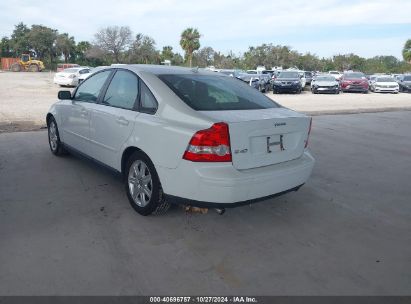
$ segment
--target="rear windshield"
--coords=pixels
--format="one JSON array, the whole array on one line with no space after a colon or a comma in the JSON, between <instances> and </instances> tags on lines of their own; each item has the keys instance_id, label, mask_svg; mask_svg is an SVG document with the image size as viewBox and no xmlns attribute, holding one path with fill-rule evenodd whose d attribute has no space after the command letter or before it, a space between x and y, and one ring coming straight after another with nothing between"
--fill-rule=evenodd
<instances>
[{"instance_id":1,"label":"rear windshield","mask_svg":"<svg viewBox=\"0 0 411 304\"><path fill-rule=\"evenodd\" d=\"M189 106L193 109L199 111L240 110L266 109L280 107L270 99L245 83L235 78L222 76L182 74L177 75L158 75L159 78L178 96Z\"/></svg>"}]
</instances>

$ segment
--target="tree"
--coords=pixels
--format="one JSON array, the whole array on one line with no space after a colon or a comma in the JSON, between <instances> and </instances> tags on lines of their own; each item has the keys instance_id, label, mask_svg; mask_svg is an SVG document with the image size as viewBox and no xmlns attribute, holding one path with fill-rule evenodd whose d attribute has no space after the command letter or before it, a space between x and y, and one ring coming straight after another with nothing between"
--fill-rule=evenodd
<instances>
[{"instance_id":1,"label":"tree","mask_svg":"<svg viewBox=\"0 0 411 304\"><path fill-rule=\"evenodd\" d=\"M14 26L16 27L15 28L11 36L10 42L10 46L15 57L17 57L21 55L21 54L30 50L30 46L28 38L28 33L29 35L30 30L26 25L21 22Z\"/></svg>"},{"instance_id":2,"label":"tree","mask_svg":"<svg viewBox=\"0 0 411 304\"><path fill-rule=\"evenodd\" d=\"M91 45L85 52L85 59L89 62L94 66L103 65L108 65L112 63L111 58L112 60L112 54L108 54L107 52L96 45Z\"/></svg>"},{"instance_id":3,"label":"tree","mask_svg":"<svg viewBox=\"0 0 411 304\"><path fill-rule=\"evenodd\" d=\"M411 63L411 39L408 39L405 44L403 48L402 54L405 61Z\"/></svg>"},{"instance_id":4,"label":"tree","mask_svg":"<svg viewBox=\"0 0 411 304\"><path fill-rule=\"evenodd\" d=\"M160 55L162 61L167 60L172 60L174 56L173 49L173 47L171 46L163 46L163 48Z\"/></svg>"},{"instance_id":5,"label":"tree","mask_svg":"<svg viewBox=\"0 0 411 304\"><path fill-rule=\"evenodd\" d=\"M88 65L87 59L86 56L86 52L92 47L90 43L87 41L80 41L75 47L75 52L76 62L82 65Z\"/></svg>"},{"instance_id":6,"label":"tree","mask_svg":"<svg viewBox=\"0 0 411 304\"><path fill-rule=\"evenodd\" d=\"M212 65L214 60L214 55L215 51L210 47L203 47L205 48L201 48L194 56L194 59L196 63L197 66L206 67Z\"/></svg>"},{"instance_id":7,"label":"tree","mask_svg":"<svg viewBox=\"0 0 411 304\"><path fill-rule=\"evenodd\" d=\"M123 27L115 26L104 28L99 31L99 32L95 34L96 44L103 50L113 55L114 59L116 63L121 63L122 61L121 57L121 53L125 51L129 48L132 38L132 34L131 29L127 26L121 26Z\"/></svg>"},{"instance_id":8,"label":"tree","mask_svg":"<svg viewBox=\"0 0 411 304\"><path fill-rule=\"evenodd\" d=\"M65 63L68 63L68 60L70 56L74 51L76 46L75 44L74 37L69 37L68 33L64 33L59 35L58 34L56 41L56 46L57 52L64 55L64 56Z\"/></svg>"},{"instance_id":9,"label":"tree","mask_svg":"<svg viewBox=\"0 0 411 304\"><path fill-rule=\"evenodd\" d=\"M146 63L144 64L153 63L158 63L160 57L158 52L155 47L155 40L148 36L147 36L140 33L136 35L135 40L132 45L130 52L129 58L130 62L141 63Z\"/></svg>"},{"instance_id":10,"label":"tree","mask_svg":"<svg viewBox=\"0 0 411 304\"><path fill-rule=\"evenodd\" d=\"M199 40L201 36L197 29L193 28L188 28L183 31L181 35L180 44L183 49L186 53L186 57L188 58L190 67L192 66L192 62L193 52L199 49L200 47L200 42Z\"/></svg>"},{"instance_id":11,"label":"tree","mask_svg":"<svg viewBox=\"0 0 411 304\"><path fill-rule=\"evenodd\" d=\"M13 56L11 45L11 41L7 38L9 37L4 37L1 39L0 46L0 57L9 57Z\"/></svg>"},{"instance_id":12,"label":"tree","mask_svg":"<svg viewBox=\"0 0 411 304\"><path fill-rule=\"evenodd\" d=\"M31 29L27 36L29 44L36 53L38 58L43 59L49 57L51 63L56 55L55 43L58 33L56 29L49 28L42 25L32 25Z\"/></svg>"}]
</instances>

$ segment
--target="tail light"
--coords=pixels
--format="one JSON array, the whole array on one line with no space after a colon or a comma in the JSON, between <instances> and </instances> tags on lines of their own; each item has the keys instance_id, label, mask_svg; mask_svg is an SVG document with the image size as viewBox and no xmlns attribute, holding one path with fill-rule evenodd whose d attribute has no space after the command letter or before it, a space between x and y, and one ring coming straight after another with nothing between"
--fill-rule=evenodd
<instances>
[{"instance_id":1,"label":"tail light","mask_svg":"<svg viewBox=\"0 0 411 304\"><path fill-rule=\"evenodd\" d=\"M309 128L307 138L305 142L305 148L309 147L308 146L309 138L311 132L312 124L312 118L311 116L310 121Z\"/></svg>"},{"instance_id":2,"label":"tail light","mask_svg":"<svg viewBox=\"0 0 411 304\"><path fill-rule=\"evenodd\" d=\"M232 162L232 157L230 149L230 141L228 124L221 122L212 125L209 129L201 130L195 133L191 139L187 148L183 156L183 159L195 162Z\"/></svg>"}]
</instances>

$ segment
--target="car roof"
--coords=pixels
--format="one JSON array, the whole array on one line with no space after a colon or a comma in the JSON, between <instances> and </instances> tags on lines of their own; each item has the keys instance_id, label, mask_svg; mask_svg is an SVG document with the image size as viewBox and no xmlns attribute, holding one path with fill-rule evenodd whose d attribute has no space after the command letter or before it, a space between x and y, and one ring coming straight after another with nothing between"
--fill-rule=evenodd
<instances>
[{"instance_id":1,"label":"car roof","mask_svg":"<svg viewBox=\"0 0 411 304\"><path fill-rule=\"evenodd\" d=\"M172 74L193 74L212 75L216 75L216 73L212 71L202 68L192 68L173 66L157 65L135 64L129 64L125 65L121 64L122 65L113 65L106 68L116 68L116 67L130 70L136 72L145 72L157 75ZM221 73L219 76L228 76Z\"/></svg>"}]
</instances>

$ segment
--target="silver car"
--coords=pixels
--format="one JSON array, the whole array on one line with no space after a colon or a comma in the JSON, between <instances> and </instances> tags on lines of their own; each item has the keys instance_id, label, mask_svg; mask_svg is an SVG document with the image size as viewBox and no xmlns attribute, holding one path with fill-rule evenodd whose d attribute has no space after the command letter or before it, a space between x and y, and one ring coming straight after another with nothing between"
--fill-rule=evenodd
<instances>
[{"instance_id":1,"label":"silver car","mask_svg":"<svg viewBox=\"0 0 411 304\"><path fill-rule=\"evenodd\" d=\"M311 83L311 90L313 94L322 93L330 93L339 94L340 90L340 86L338 81L336 80L334 76L330 75L319 75L315 77L314 77Z\"/></svg>"}]
</instances>

